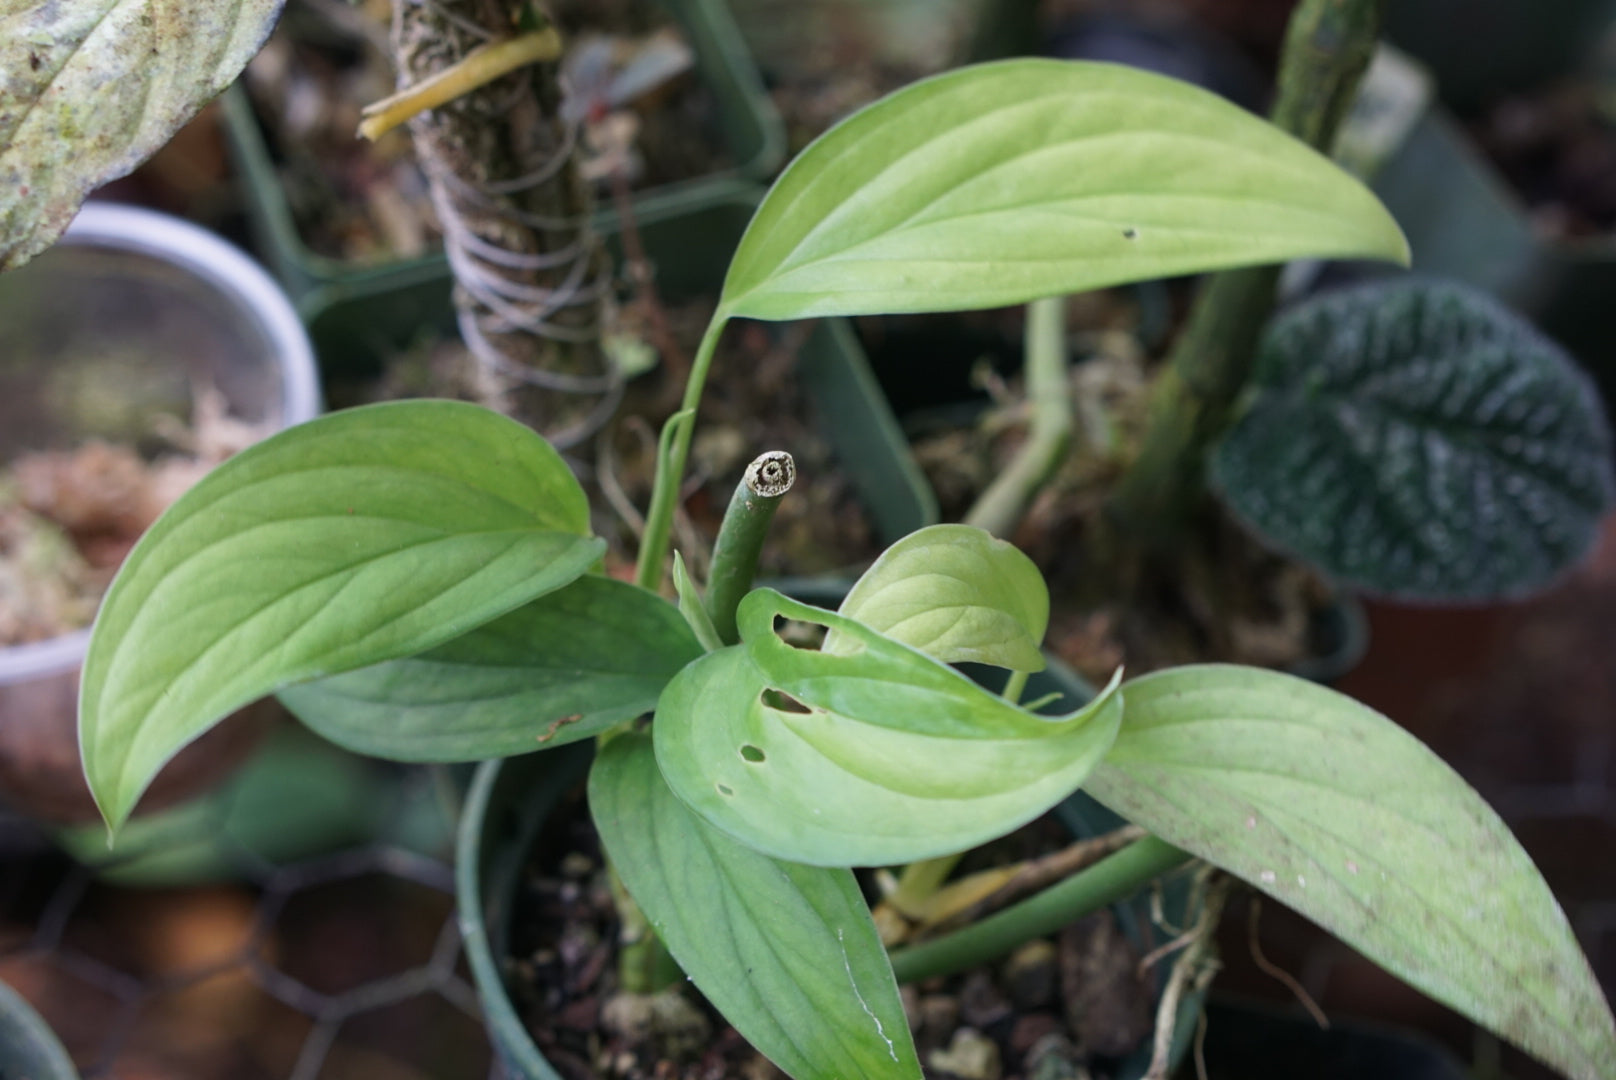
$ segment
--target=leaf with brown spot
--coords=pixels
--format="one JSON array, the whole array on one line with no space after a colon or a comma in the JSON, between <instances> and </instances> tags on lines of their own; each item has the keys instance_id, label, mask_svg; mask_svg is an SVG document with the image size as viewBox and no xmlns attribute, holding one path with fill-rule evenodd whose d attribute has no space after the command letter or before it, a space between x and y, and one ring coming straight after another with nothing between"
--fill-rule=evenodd
<instances>
[{"instance_id":1,"label":"leaf with brown spot","mask_svg":"<svg viewBox=\"0 0 1616 1080\"><path fill-rule=\"evenodd\" d=\"M66 227L89 191L134 169L235 78L263 44L278 17L284 0L227 0L219 3L183 0L0 0L0 271L17 267L53 242Z\"/></svg>"}]
</instances>

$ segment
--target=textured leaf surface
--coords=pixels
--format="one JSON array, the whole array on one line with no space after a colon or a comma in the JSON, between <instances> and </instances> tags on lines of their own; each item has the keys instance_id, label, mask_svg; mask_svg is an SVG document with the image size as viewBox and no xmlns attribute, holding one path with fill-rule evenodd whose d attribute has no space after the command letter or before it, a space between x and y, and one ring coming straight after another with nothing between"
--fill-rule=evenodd
<instances>
[{"instance_id":1,"label":"textured leaf surface","mask_svg":"<svg viewBox=\"0 0 1616 1080\"><path fill-rule=\"evenodd\" d=\"M590 772L589 797L593 818L613 865L675 959L703 993L752 1044L797 1080L848 1078L920 1078L921 1072L893 973L859 887L849 870L812 867L774 860L735 842L691 812L673 795L659 773L649 737L631 734L616 737L602 751Z\"/></svg>"},{"instance_id":2,"label":"textured leaf surface","mask_svg":"<svg viewBox=\"0 0 1616 1080\"><path fill-rule=\"evenodd\" d=\"M1174 669L1130 682L1123 689L1127 713L1114 747L1084 788L1106 805L1164 839L1238 875L1308 917L1400 977L1580 1080L1616 1077L1616 1035L1611 1014L1559 906L1531 861L1500 819L1460 777L1418 741L1383 716L1331 690L1291 676L1249 668L1212 665Z\"/></svg>"},{"instance_id":3,"label":"textured leaf surface","mask_svg":"<svg viewBox=\"0 0 1616 1080\"><path fill-rule=\"evenodd\" d=\"M587 535L587 499L559 455L529 429L479 407L447 401L409 401L340 412L280 433L224 463L173 505L136 545L107 594L92 635L81 686L80 741L87 779L110 825L120 824L156 770L183 746L235 708L285 686L424 651L578 578L605 546Z\"/></svg>"},{"instance_id":4,"label":"textured leaf surface","mask_svg":"<svg viewBox=\"0 0 1616 1080\"><path fill-rule=\"evenodd\" d=\"M648 591L607 578L585 577L428 652L285 689L279 696L291 711L322 736L357 752L392 760L454 762L508 756L578 741L651 710L669 679L703 651L676 608Z\"/></svg>"},{"instance_id":5,"label":"textured leaf surface","mask_svg":"<svg viewBox=\"0 0 1616 1080\"><path fill-rule=\"evenodd\" d=\"M1214 479L1233 508L1273 541L1343 581L1377 592L1411 598L1481 600L1540 589L1587 551L1616 492L1610 434L1595 389L1568 357L1527 323L1478 292L1450 283L1405 279L1323 296L1275 319L1261 347L1256 401L1219 448L1214 461Z\"/></svg>"},{"instance_id":6,"label":"textured leaf surface","mask_svg":"<svg viewBox=\"0 0 1616 1080\"><path fill-rule=\"evenodd\" d=\"M840 614L946 663L975 662L1029 672L1042 670L1045 664L1040 647L1049 619L1048 591L1035 564L1013 545L969 525L945 524L923 528L891 545L857 581L839 609ZM857 647L855 642L833 630L827 636L821 651L838 656Z\"/></svg>"},{"instance_id":7,"label":"textured leaf surface","mask_svg":"<svg viewBox=\"0 0 1616 1080\"><path fill-rule=\"evenodd\" d=\"M721 314L768 319L829 315L987 308L1126 282L1310 256L1407 259L1407 245L1393 220L1368 190L1315 151L1209 91L1121 65L1022 58L964 68L904 88L837 125L798 156L773 187L743 238L724 285Z\"/></svg>"},{"instance_id":8,"label":"textured leaf surface","mask_svg":"<svg viewBox=\"0 0 1616 1080\"><path fill-rule=\"evenodd\" d=\"M233 81L266 39L280 11L283 0L50 0L0 0L0 271L16 266L52 242L66 228L88 191L131 170L150 155L207 102Z\"/></svg>"},{"instance_id":9,"label":"textured leaf surface","mask_svg":"<svg viewBox=\"0 0 1616 1080\"><path fill-rule=\"evenodd\" d=\"M708 821L750 846L776 857L822 866L888 865L954 852L1002 835L1047 810L1078 787L1110 745L1122 710L1114 684L1083 709L1056 718L1035 714L989 693L952 668L838 615L792 601L769 589L758 589L743 600L737 616L744 644L708 654L682 671L661 695L653 728L658 759L673 791ZM775 615L828 625L862 647L848 655L832 655L790 647L772 631Z\"/></svg>"}]
</instances>

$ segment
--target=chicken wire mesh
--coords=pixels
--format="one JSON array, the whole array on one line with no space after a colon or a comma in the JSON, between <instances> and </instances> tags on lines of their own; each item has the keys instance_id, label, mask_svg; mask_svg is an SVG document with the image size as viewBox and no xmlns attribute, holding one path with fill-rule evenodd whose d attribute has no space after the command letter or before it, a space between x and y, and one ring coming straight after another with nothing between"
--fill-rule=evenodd
<instances>
[{"instance_id":1,"label":"chicken wire mesh","mask_svg":"<svg viewBox=\"0 0 1616 1080\"><path fill-rule=\"evenodd\" d=\"M346 1080L401 1080L499 1077L462 953L454 907L451 849L458 780L448 770L394 767L346 755L291 727L276 733L237 777L219 791L163 816L144 836L137 829L108 854L100 828L51 832L0 805L0 980L15 988L57 1032L85 1080Z\"/></svg>"}]
</instances>

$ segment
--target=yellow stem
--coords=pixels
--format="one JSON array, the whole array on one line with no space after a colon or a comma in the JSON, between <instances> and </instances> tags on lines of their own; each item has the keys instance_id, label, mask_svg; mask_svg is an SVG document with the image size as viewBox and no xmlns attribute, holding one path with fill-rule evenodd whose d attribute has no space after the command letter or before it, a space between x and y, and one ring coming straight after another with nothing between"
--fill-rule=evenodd
<instances>
[{"instance_id":1,"label":"yellow stem","mask_svg":"<svg viewBox=\"0 0 1616 1080\"><path fill-rule=\"evenodd\" d=\"M453 65L423 81L364 108L358 134L373 141L421 112L436 108L467 94L517 69L533 63L554 61L561 55L562 41L555 27L547 27L509 39L480 46Z\"/></svg>"}]
</instances>

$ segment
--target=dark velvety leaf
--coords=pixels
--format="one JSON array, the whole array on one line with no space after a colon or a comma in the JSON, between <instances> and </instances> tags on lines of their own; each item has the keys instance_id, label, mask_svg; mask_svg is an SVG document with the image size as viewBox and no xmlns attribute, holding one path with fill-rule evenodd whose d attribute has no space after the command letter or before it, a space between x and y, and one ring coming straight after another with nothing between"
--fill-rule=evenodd
<instances>
[{"instance_id":1,"label":"dark velvety leaf","mask_svg":"<svg viewBox=\"0 0 1616 1080\"><path fill-rule=\"evenodd\" d=\"M289 688L279 695L290 710L321 735L357 752L393 760L453 762L508 756L578 741L653 709L666 682L703 651L676 608L647 590L608 578L585 577L426 653Z\"/></svg>"},{"instance_id":2,"label":"dark velvety leaf","mask_svg":"<svg viewBox=\"0 0 1616 1080\"><path fill-rule=\"evenodd\" d=\"M1276 318L1261 345L1255 402L1216 452L1213 477L1233 509L1270 540L1345 582L1380 593L1411 598L1477 600L1517 595L1541 588L1586 552L1615 493L1610 432L1593 385L1557 346L1487 296L1458 285L1411 278L1321 296Z\"/></svg>"},{"instance_id":3,"label":"dark velvety leaf","mask_svg":"<svg viewBox=\"0 0 1616 1080\"><path fill-rule=\"evenodd\" d=\"M675 959L703 993L752 1044L797 1080L852 1078L918 1080L921 1072L892 970L859 887L849 870L804 866L772 859L733 841L686 808L662 780L648 735L628 734L612 738L597 758L590 774L589 797L593 818L614 868Z\"/></svg>"}]
</instances>

